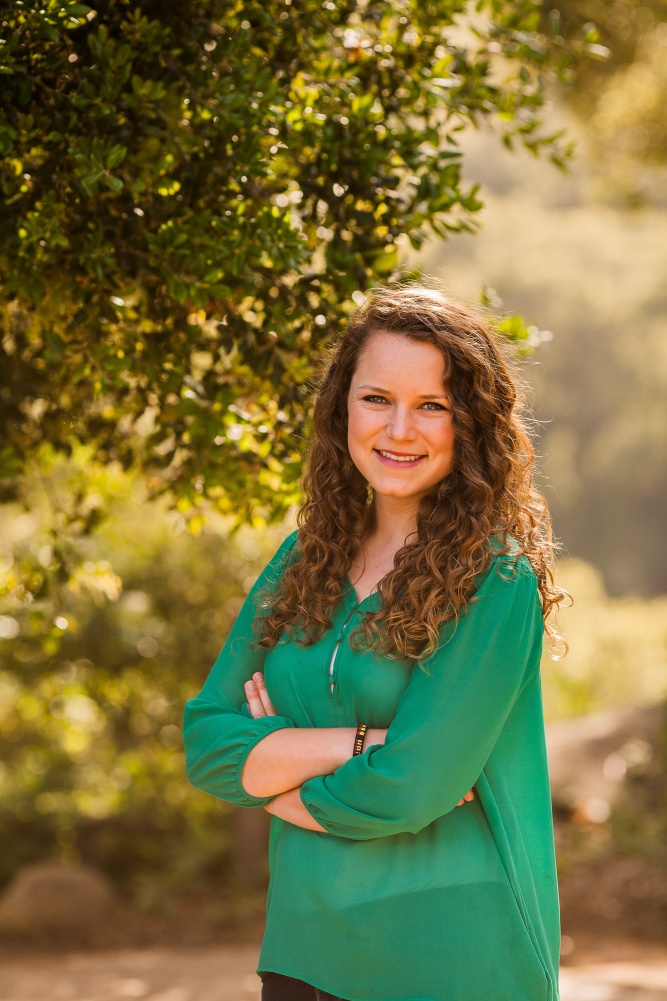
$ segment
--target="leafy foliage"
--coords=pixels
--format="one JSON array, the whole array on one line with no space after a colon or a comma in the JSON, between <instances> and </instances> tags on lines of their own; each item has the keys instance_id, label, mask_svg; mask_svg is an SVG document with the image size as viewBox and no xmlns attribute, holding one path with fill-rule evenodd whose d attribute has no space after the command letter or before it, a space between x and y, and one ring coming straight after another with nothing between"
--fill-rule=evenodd
<instances>
[{"instance_id":1,"label":"leafy foliage","mask_svg":"<svg viewBox=\"0 0 667 1001\"><path fill-rule=\"evenodd\" d=\"M29 477L30 514L8 504L0 531L0 559L7 578L23 578L25 565L49 566L54 524L60 520L58 498L67 498L73 481L84 480L109 513L103 525L91 536L70 534L67 539L80 570L63 584L57 595L57 614L49 632L41 620L51 603L45 599L32 601L20 631L13 615L0 616L3 657L0 672L0 883L4 883L22 863L50 855L69 861L83 860L101 867L137 902L150 903L151 883L158 878L163 889L177 892L207 875L230 875L229 807L192 790L185 777L181 733L182 704L199 689L258 571L279 544L272 531L259 542L250 530L241 530L230 545L223 518L198 537L184 530L183 518L162 500L146 505L144 486L113 463L102 471L86 472L88 453L78 446L69 460L54 459L49 468L50 491L43 492L41 472Z\"/></svg>"},{"instance_id":2,"label":"leafy foliage","mask_svg":"<svg viewBox=\"0 0 667 1001\"><path fill-rule=\"evenodd\" d=\"M168 489L196 508L204 497L240 520L279 519L294 501L310 383L321 354L355 301L372 283L400 274L400 242L420 246L430 231L442 236L473 228L480 202L476 185L464 182L458 136L463 129L493 120L506 143L518 141L562 165L570 150L560 137L541 130L545 84L567 74L580 43L555 42L539 31L539 5L532 0L468 3L458 0L347 3L205 0L170 6L112 0L97 8L72 2L18 0L4 16L0 64L0 180L6 209L0 222L0 277L4 310L2 421L5 431L0 467L5 496L13 496L16 476L43 441L66 453L73 437L92 446L95 460L137 464L147 472L153 495Z\"/></svg>"}]
</instances>

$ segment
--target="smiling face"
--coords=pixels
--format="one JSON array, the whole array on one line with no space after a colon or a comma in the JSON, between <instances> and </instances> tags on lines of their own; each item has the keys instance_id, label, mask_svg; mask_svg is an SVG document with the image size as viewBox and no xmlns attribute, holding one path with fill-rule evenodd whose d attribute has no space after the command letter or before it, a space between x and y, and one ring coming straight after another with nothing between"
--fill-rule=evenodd
<instances>
[{"instance_id":1,"label":"smiling face","mask_svg":"<svg viewBox=\"0 0 667 1001\"><path fill-rule=\"evenodd\" d=\"M415 504L452 469L454 450L454 433L450 400L444 388L445 360L441 351L433 344L413 340L401 334L376 331L367 340L360 354L348 394L348 449L355 466L374 489L376 498L400 498Z\"/></svg>"}]
</instances>

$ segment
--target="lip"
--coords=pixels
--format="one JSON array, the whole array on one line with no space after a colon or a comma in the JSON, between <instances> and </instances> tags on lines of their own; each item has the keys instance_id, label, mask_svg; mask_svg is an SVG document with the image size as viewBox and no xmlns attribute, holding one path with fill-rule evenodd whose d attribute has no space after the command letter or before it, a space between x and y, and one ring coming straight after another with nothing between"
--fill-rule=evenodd
<instances>
[{"instance_id":1,"label":"lip","mask_svg":"<svg viewBox=\"0 0 667 1001\"><path fill-rule=\"evenodd\" d=\"M403 457L410 456L408 457L413 457L417 455L417 453L404 453L404 452L392 449L385 449L381 451L389 452L395 455ZM375 450L380 451L379 448Z\"/></svg>"},{"instance_id":2,"label":"lip","mask_svg":"<svg viewBox=\"0 0 667 1001\"><path fill-rule=\"evenodd\" d=\"M373 449L374 453L380 462L392 468L414 468L428 456L424 455L419 458L411 462L407 462L399 460L393 460L388 458L381 454L377 449ZM410 453L395 453L397 454L410 455Z\"/></svg>"}]
</instances>

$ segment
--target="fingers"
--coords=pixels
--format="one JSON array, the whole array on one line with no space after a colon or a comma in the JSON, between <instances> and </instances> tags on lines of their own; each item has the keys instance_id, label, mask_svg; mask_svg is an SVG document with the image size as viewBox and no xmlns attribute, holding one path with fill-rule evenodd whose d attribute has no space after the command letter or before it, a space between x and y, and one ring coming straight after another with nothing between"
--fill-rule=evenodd
<instances>
[{"instance_id":1,"label":"fingers","mask_svg":"<svg viewBox=\"0 0 667 1001\"><path fill-rule=\"evenodd\" d=\"M256 685L250 681L245 683L244 688L249 709L251 716L255 719L267 715L262 704Z\"/></svg>"},{"instance_id":2,"label":"fingers","mask_svg":"<svg viewBox=\"0 0 667 1001\"><path fill-rule=\"evenodd\" d=\"M276 715L276 712L270 700L264 681L263 675L259 672L253 674L253 679L245 683L244 688L246 695L249 710L253 718L256 718L269 715Z\"/></svg>"},{"instance_id":3,"label":"fingers","mask_svg":"<svg viewBox=\"0 0 667 1001\"><path fill-rule=\"evenodd\" d=\"M464 798L459 801L456 805L459 806L463 805L464 802L468 801L472 801L474 798L474 793L472 789L467 793L465 794Z\"/></svg>"}]
</instances>

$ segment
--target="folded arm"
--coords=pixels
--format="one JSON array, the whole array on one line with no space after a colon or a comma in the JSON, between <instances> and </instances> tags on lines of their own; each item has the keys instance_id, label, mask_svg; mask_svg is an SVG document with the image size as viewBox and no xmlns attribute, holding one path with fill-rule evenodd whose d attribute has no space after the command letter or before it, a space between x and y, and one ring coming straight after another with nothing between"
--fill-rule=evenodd
<instances>
[{"instance_id":1,"label":"folded arm","mask_svg":"<svg viewBox=\"0 0 667 1001\"><path fill-rule=\"evenodd\" d=\"M258 797L276 795L299 787L310 778L331 773L352 756L356 727L341 727L319 728L313 727L274 731L263 737L249 752L242 770L241 781L244 789L251 795ZM367 731L366 740L383 744L386 730L375 729Z\"/></svg>"},{"instance_id":2,"label":"folded arm","mask_svg":"<svg viewBox=\"0 0 667 1001\"><path fill-rule=\"evenodd\" d=\"M249 753L242 775L244 788L257 795L274 788L279 794L264 807L268 812L302 828L328 833L305 808L300 797L300 785L310 778L331 773L351 756L356 728L319 728L310 730L278 731L262 739ZM245 685L249 710L254 718L276 714L261 673L257 672ZM368 728L365 737L366 746L385 742L387 729ZM475 797L471 789L456 805L459 806Z\"/></svg>"},{"instance_id":3,"label":"folded arm","mask_svg":"<svg viewBox=\"0 0 667 1001\"><path fill-rule=\"evenodd\" d=\"M416 665L382 745L369 746L363 754L352 757L332 774L309 779L300 787L301 804L315 821L332 835L361 840L407 832L415 833L453 809L479 777L513 707L529 678L539 668L543 626L537 581L528 561L522 557L511 580L513 560L499 556L474 598L456 622L444 623L440 646L425 664L429 674ZM281 796L270 806L273 813L280 807Z\"/></svg>"}]
</instances>

